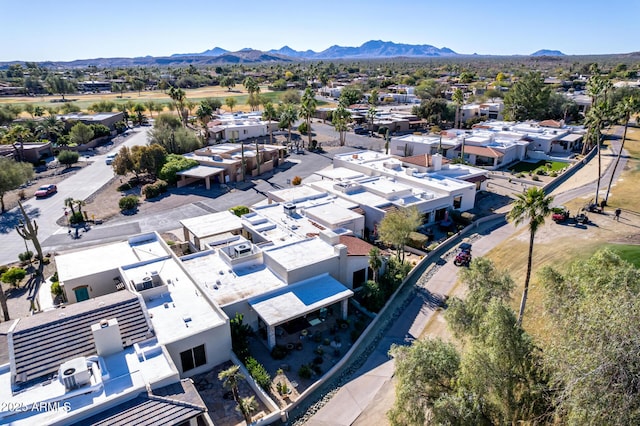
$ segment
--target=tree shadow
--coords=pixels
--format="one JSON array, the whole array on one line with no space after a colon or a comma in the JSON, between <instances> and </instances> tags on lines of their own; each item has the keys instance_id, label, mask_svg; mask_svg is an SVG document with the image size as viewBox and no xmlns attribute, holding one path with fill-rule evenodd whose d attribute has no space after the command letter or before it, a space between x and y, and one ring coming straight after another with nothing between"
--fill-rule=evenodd
<instances>
[{"instance_id":1,"label":"tree shadow","mask_svg":"<svg viewBox=\"0 0 640 426\"><path fill-rule=\"evenodd\" d=\"M15 229L15 227L19 225L19 221L22 220L24 221L24 217L18 208L7 211L0 216L2 219L0 222L0 234L6 234L10 232ZM40 217L40 209L36 207L28 207L23 205L26 213L32 220Z\"/></svg>"}]
</instances>

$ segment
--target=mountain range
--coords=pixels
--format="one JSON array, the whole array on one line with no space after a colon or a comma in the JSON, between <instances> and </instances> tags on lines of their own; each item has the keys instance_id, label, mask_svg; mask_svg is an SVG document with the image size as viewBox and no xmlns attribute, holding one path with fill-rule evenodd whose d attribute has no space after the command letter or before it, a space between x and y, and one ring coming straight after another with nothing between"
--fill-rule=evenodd
<instances>
[{"instance_id":1,"label":"mountain range","mask_svg":"<svg viewBox=\"0 0 640 426\"><path fill-rule=\"evenodd\" d=\"M446 47L439 48L426 44L418 45L399 43L377 40L370 40L357 47L351 47L334 45L320 52L316 52L312 50L298 51L286 46L276 50L263 51L247 48L234 52L218 47L213 48L199 53L178 53L165 57L157 57L149 56L130 58L102 58L86 59L64 62L52 61L40 62L41 66L52 67L60 66L75 67L93 66L104 67L161 66L173 66L246 63L281 62L289 62L305 60L367 59L412 58L458 57L471 56L457 53ZM565 56L562 52L555 50L539 50L529 56ZM0 68L17 63L22 61L0 62Z\"/></svg>"},{"instance_id":2,"label":"mountain range","mask_svg":"<svg viewBox=\"0 0 640 426\"><path fill-rule=\"evenodd\" d=\"M334 45L320 52L316 52L312 50L298 51L286 46L276 50L272 49L265 53L280 55L290 58L308 60L333 59L368 59L402 57L432 57L457 56L458 54L452 50L446 47L438 48L431 45L415 45L382 41L378 40L371 40L358 47L350 47ZM200 53L180 54L175 54L171 57L198 56L221 56L232 52L216 47Z\"/></svg>"}]
</instances>

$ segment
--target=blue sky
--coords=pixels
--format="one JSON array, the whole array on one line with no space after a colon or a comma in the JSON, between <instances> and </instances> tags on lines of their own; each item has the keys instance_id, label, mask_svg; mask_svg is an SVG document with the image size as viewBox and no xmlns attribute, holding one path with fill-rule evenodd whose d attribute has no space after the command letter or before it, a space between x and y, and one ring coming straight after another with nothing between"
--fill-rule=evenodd
<instances>
[{"instance_id":1,"label":"blue sky","mask_svg":"<svg viewBox=\"0 0 640 426\"><path fill-rule=\"evenodd\" d=\"M277 49L285 45L298 50L324 50L332 45L357 46L371 39L413 44L429 44L440 48L446 46L459 53L504 55L532 53L540 49L556 49L568 54L626 53L640 50L640 0L496 0L489 2L474 0L437 1L429 0L349 0L289 1L247 0L243 1L187 0L166 1L114 0L99 2L72 0L42 0L20 1L3 0L0 5L3 18L0 27L0 61L19 60L35 61L84 59L103 57L166 56L176 53L200 52L217 46L233 51L248 47L262 50Z\"/></svg>"}]
</instances>

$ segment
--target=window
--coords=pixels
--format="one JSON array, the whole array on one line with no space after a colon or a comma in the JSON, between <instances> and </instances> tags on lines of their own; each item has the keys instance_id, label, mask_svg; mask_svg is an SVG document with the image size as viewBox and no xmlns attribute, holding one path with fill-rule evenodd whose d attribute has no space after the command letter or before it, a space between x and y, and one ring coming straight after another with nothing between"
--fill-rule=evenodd
<instances>
[{"instance_id":1,"label":"window","mask_svg":"<svg viewBox=\"0 0 640 426\"><path fill-rule=\"evenodd\" d=\"M455 196L453 200L453 207L454 209L458 209L461 207L462 197L463 196Z\"/></svg>"},{"instance_id":2,"label":"window","mask_svg":"<svg viewBox=\"0 0 640 426\"><path fill-rule=\"evenodd\" d=\"M181 362L182 366L182 371L185 372L206 364L207 363L206 358L205 345L201 345L180 353Z\"/></svg>"}]
</instances>

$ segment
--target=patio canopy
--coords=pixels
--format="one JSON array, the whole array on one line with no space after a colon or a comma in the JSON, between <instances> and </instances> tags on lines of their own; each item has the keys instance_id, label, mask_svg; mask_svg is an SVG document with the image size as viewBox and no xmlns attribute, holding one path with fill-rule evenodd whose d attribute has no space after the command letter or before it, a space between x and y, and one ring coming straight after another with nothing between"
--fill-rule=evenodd
<instances>
[{"instance_id":1,"label":"patio canopy","mask_svg":"<svg viewBox=\"0 0 640 426\"><path fill-rule=\"evenodd\" d=\"M258 315L268 326L273 327L323 308L353 296L353 292L328 274L324 274L319 276L277 289L273 291L249 300L249 305L255 310Z\"/></svg>"}]
</instances>

